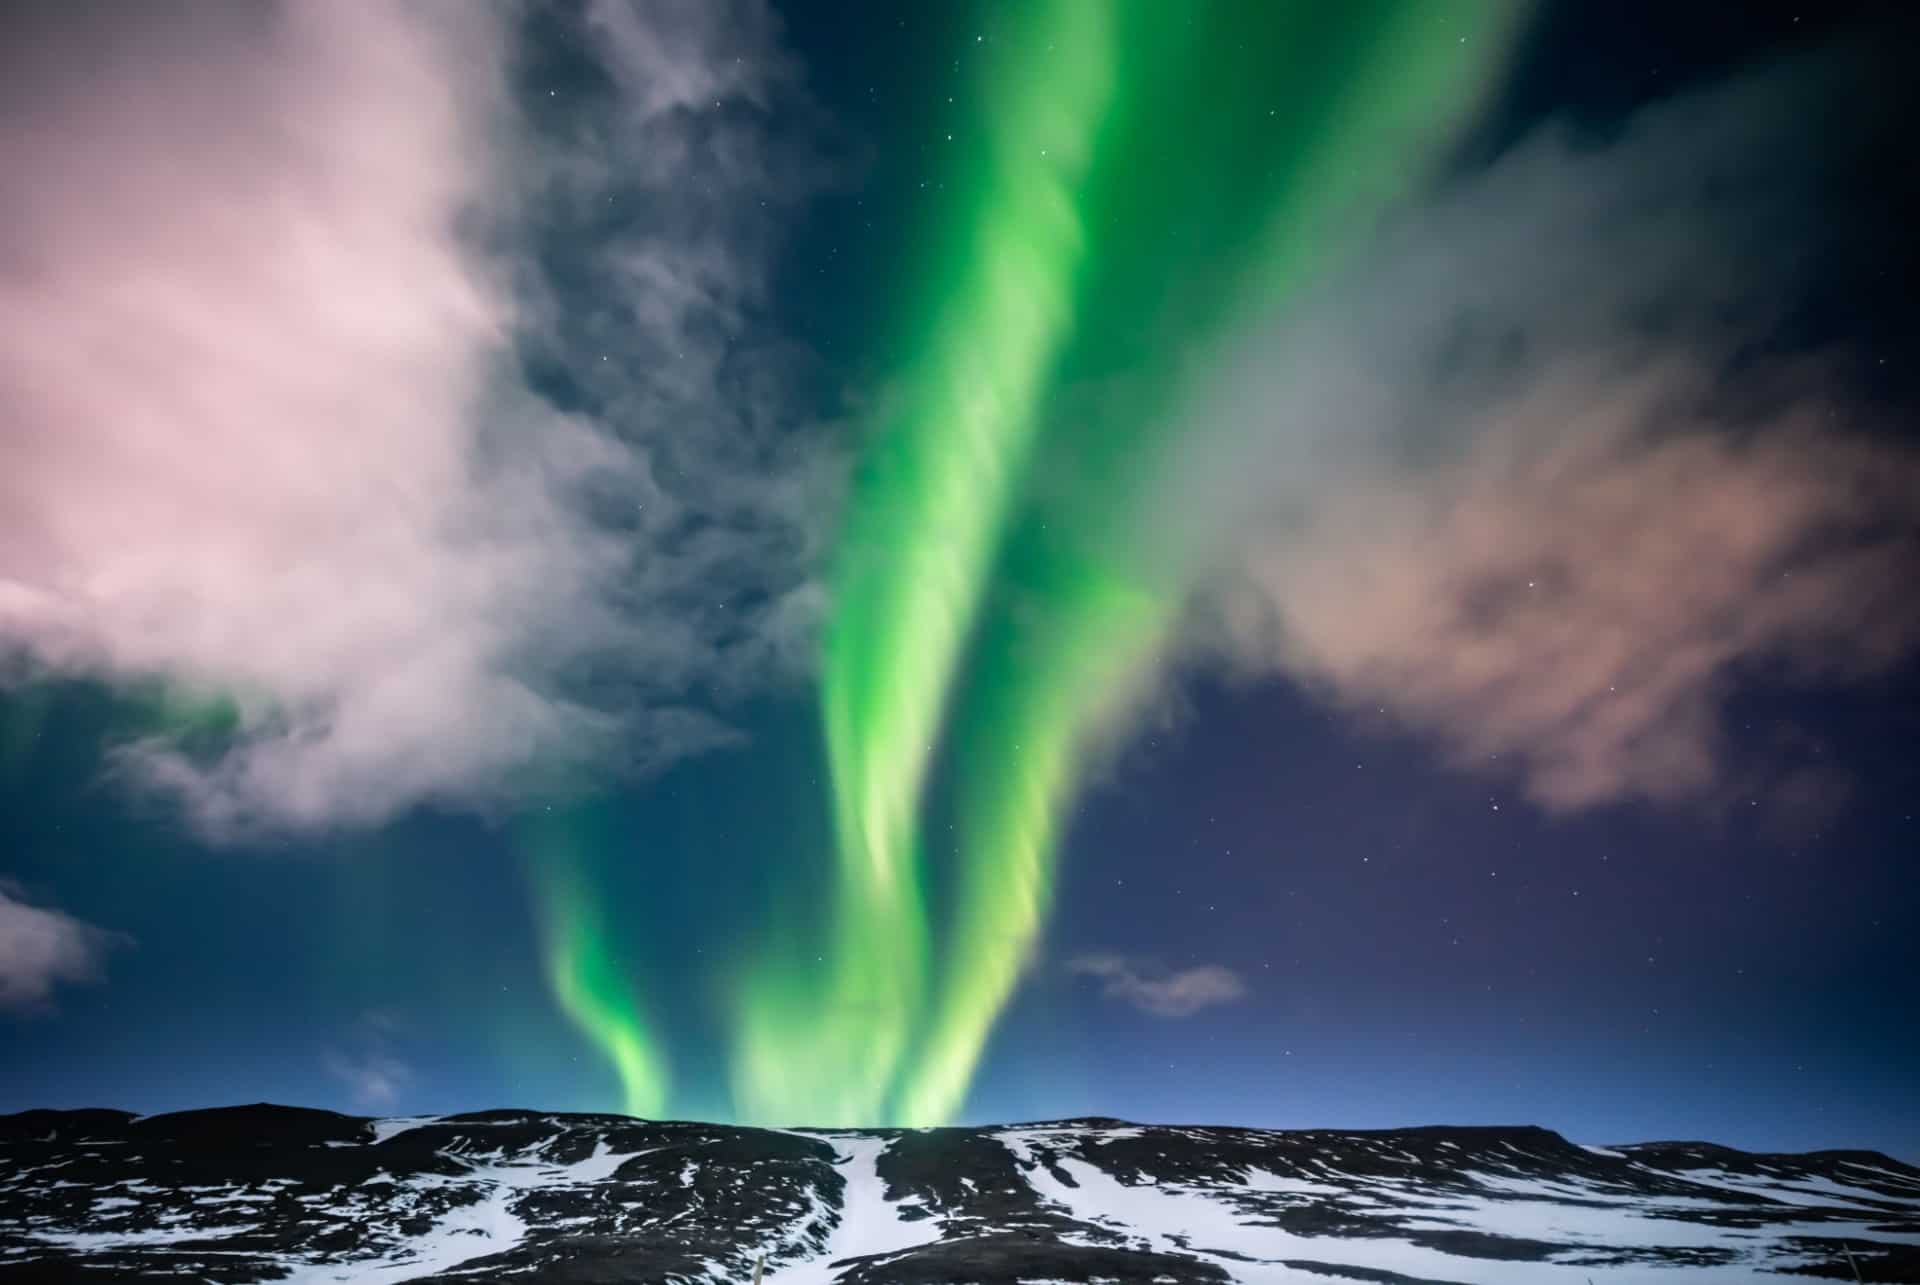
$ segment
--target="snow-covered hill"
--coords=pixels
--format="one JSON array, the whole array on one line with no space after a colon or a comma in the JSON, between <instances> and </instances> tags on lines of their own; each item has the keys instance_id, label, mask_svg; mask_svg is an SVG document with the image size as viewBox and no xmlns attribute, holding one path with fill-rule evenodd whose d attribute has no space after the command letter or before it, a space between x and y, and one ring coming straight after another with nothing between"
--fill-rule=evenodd
<instances>
[{"instance_id":1,"label":"snow-covered hill","mask_svg":"<svg viewBox=\"0 0 1920 1285\"><path fill-rule=\"evenodd\" d=\"M1920 1171L1870 1151L1761 1156L1696 1142L1584 1148L1540 1128L1434 1128L1361 1133L1140 1126L1105 1120L917 1131L778 1131L515 1111L387 1121L264 1105L139 1118L115 1111L31 1112L0 1118L0 1280L356 1281L748 1282L763 1259L766 1285L931 1285L936 1282L1482 1282L1492 1285L1749 1282L1776 1274L1920 1282Z\"/></svg>"}]
</instances>

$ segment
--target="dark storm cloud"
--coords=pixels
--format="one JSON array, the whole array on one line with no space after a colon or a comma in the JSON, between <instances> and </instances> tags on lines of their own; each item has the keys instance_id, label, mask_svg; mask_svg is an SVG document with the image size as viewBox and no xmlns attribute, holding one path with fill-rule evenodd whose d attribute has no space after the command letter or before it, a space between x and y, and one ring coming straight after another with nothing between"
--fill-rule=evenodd
<instances>
[{"instance_id":1,"label":"dark storm cloud","mask_svg":"<svg viewBox=\"0 0 1920 1285\"><path fill-rule=\"evenodd\" d=\"M0 91L0 462L0 641L52 671L167 683L233 699L240 730L210 754L161 738L123 749L136 777L178 793L208 830L376 822L421 801L479 805L517 790L531 764L591 763L641 771L733 738L720 703L797 665L815 608L806 574L823 499L818 452L793 446L790 366L757 317L775 225L812 178L764 135L798 93L762 7L592 3L577 24L575 80L600 90L555 131L515 87L525 64L519 9L467 4L199 5L36 9L15 22ZM595 232L584 276L546 252L556 233ZM714 215L764 205L766 223Z\"/></svg>"},{"instance_id":2,"label":"dark storm cloud","mask_svg":"<svg viewBox=\"0 0 1920 1285\"><path fill-rule=\"evenodd\" d=\"M1625 797L1675 798L1711 792L1729 776L1722 704L1743 674L1847 678L1884 670L1912 652L1920 631L1910 587L1920 540L1920 459L1880 432L1852 388L1856 371L1816 340L1804 306L1811 286L1845 279L1850 247L1888 241L1872 205L1882 147L1874 90L1889 70L1876 58L1846 49L1648 108L1605 141L1549 127L1397 220L1377 246L1303 307L1245 336L1197 412L1163 518L1179 556L1196 556L1216 573L1195 633L1245 672L1287 674L1366 716L1385 715L1433 737L1462 763L1516 770L1537 802L1562 809Z\"/></svg>"}]
</instances>

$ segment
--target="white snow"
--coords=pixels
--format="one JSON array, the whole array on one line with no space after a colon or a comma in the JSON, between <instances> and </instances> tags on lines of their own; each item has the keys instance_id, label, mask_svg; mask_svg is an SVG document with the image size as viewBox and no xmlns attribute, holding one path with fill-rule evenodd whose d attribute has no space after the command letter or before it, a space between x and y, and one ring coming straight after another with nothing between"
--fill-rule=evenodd
<instances>
[{"instance_id":1,"label":"white snow","mask_svg":"<svg viewBox=\"0 0 1920 1285\"><path fill-rule=\"evenodd\" d=\"M886 1200L886 1185L878 1173L878 1160L892 1142L885 1138L805 1134L828 1141L837 1149L835 1164L845 1183L839 1214L823 1252L811 1259L769 1271L764 1285L830 1285L840 1274L832 1265L846 1259L897 1254L940 1239L940 1220L932 1217L910 1221L900 1217L903 1203Z\"/></svg>"},{"instance_id":2,"label":"white snow","mask_svg":"<svg viewBox=\"0 0 1920 1285\"><path fill-rule=\"evenodd\" d=\"M1824 1208L1865 1206L1870 1210L1880 1211L1899 1202L1895 1199L1874 1190L1842 1184L1817 1176L1798 1176L1790 1178L1772 1179L1714 1168L1667 1172L1667 1176L1705 1187L1765 1198L1788 1204Z\"/></svg>"},{"instance_id":3,"label":"white snow","mask_svg":"<svg viewBox=\"0 0 1920 1285\"><path fill-rule=\"evenodd\" d=\"M364 1285L406 1281L446 1271L474 1259L502 1253L516 1245L526 1235L527 1225L510 1207L520 1195L525 1171L498 1170L475 1171L475 1178L491 1178L495 1185L483 1201L451 1210L422 1235L405 1239L384 1256L295 1266L283 1285L323 1285L328 1282L352 1282Z\"/></svg>"},{"instance_id":4,"label":"white snow","mask_svg":"<svg viewBox=\"0 0 1920 1285\"><path fill-rule=\"evenodd\" d=\"M1445 1253L1394 1236L1333 1238L1305 1236L1255 1224L1261 1203L1245 1199L1255 1188L1225 1189L1168 1184L1128 1186L1098 1167L1072 1156L1054 1155L1052 1164L1075 1185L1061 1181L1036 1155L1036 1146L1066 1140L1041 1129L996 1134L1015 1156L1037 1194L1077 1220L1106 1228L1144 1249L1201 1256L1224 1268L1234 1280L1256 1285L1314 1281L1324 1285L1325 1276L1288 1269L1281 1260L1292 1259L1386 1271L1471 1285L1582 1285L1586 1282L1700 1282L1704 1285L1732 1285L1753 1280L1758 1264L1749 1260L1722 1267L1651 1264L1599 1268L1567 1262L1505 1261ZM1571 1206L1554 1201L1451 1195L1423 1201L1431 1210L1406 1224L1414 1228L1475 1230L1614 1251L1623 1246L1711 1247L1747 1256L1763 1245L1751 1232L1656 1217L1621 1206ZM1822 1235L1846 1235L1847 1224L1824 1224ZM1519 1180L1507 1179L1508 1189L1524 1188Z\"/></svg>"},{"instance_id":5,"label":"white snow","mask_svg":"<svg viewBox=\"0 0 1920 1285\"><path fill-rule=\"evenodd\" d=\"M574 1184L597 1183L609 1177L624 1163L635 1156L647 1154L661 1148L652 1148L630 1153L613 1153L605 1138L597 1139L593 1154L571 1164L555 1168L552 1172L563 1181Z\"/></svg>"},{"instance_id":6,"label":"white snow","mask_svg":"<svg viewBox=\"0 0 1920 1285\"><path fill-rule=\"evenodd\" d=\"M1278 1175L1258 1167L1250 1167L1246 1172L1245 1183L1250 1191L1304 1195L1343 1195L1351 1193L1349 1188Z\"/></svg>"},{"instance_id":7,"label":"white snow","mask_svg":"<svg viewBox=\"0 0 1920 1285\"><path fill-rule=\"evenodd\" d=\"M370 1145L378 1145L393 1137L424 1125L435 1123L442 1118L438 1116L416 1116L387 1118L372 1120L371 1125L373 1136Z\"/></svg>"},{"instance_id":8,"label":"white snow","mask_svg":"<svg viewBox=\"0 0 1920 1285\"><path fill-rule=\"evenodd\" d=\"M50 1232L36 1231L29 1234L44 1242L78 1250L111 1250L214 1239L225 1236L249 1233L256 1229L251 1225L225 1225L193 1228L164 1228L110 1232Z\"/></svg>"},{"instance_id":9,"label":"white snow","mask_svg":"<svg viewBox=\"0 0 1920 1285\"><path fill-rule=\"evenodd\" d=\"M1621 1171L1528 1178L1503 1155L1479 1153L1477 1169L1453 1170L1438 1184L1406 1153L1364 1141L1370 1157L1407 1159L1409 1168L1351 1174L1324 1158L1272 1161L1285 1174L1254 1165L1188 1181L1133 1184L1120 1179L1103 1144L1124 1137L1159 1137L1157 1131L1040 1125L994 1131L1039 1199L1083 1225L1058 1237L1071 1246L1126 1246L1200 1258L1247 1285L1327 1285L1328 1276L1286 1267L1288 1259L1474 1285L1732 1285L1805 1261L1782 1248L1789 1236L1920 1245L1910 1200L1867 1185L1920 1192L1912 1177L1868 1163L1845 1161L1830 1179L1760 1157L1746 1174L1719 1167L1720 1155L1700 1155L1708 1167L1680 1172L1646 1166L1626 1151L1585 1147L1665 1180L1658 1195ZM464 1172L394 1175L399 1190L342 1188L297 1197L318 1223L349 1218L367 1235L353 1257L281 1258L291 1285L390 1284L466 1269L523 1244L532 1231L517 1210L529 1190L608 1183L627 1160L664 1147L617 1154L605 1130L562 1126L534 1145L474 1147L470 1137L441 1152ZM940 1207L921 1193L890 1200L879 1170L891 1138L836 1131L795 1133L830 1146L845 1189L837 1207L818 1186L776 1201L762 1230L768 1285L835 1285L856 1262L882 1261L941 1239ZM193 1253L235 1254L222 1239L259 1230L243 1225L186 1226L187 1218L234 1220L257 1215L276 1190L296 1184L282 1180L164 1188L142 1178L102 1185L89 1203L92 1231L41 1231L42 1216L19 1227L35 1243L93 1252L191 1245ZM1503 1260L1427 1247L1418 1238L1441 1230L1546 1242L1557 1247L1546 1261ZM1322 1206L1372 1223L1382 1235L1315 1236L1273 1227L1277 1211ZM753 1183L751 1172L714 1170L690 1159L660 1176L669 1188ZM1656 1261L1591 1267L1581 1259L1689 1249L1729 1259L1722 1267ZM612 1188L608 1203L635 1210L625 1225L665 1226L696 1211L646 1219L649 1188L631 1183ZM116 1230L141 1203L132 1196L165 1196L192 1209L163 1212L156 1228ZM442 1117L405 1117L371 1122L371 1137L378 1143ZM703 1278L719 1282L742 1276L738 1258L707 1264ZM409 1236L398 1223L438 1211L427 1231ZM1213 1134L1179 1130L1165 1135L1208 1147ZM589 1225L592 1217L555 1219L554 1229ZM970 1195L987 1191L968 1176L961 1179ZM58 1180L33 1191L81 1186ZM472 1202L448 1209L448 1197Z\"/></svg>"},{"instance_id":10,"label":"white snow","mask_svg":"<svg viewBox=\"0 0 1920 1285\"><path fill-rule=\"evenodd\" d=\"M1103 1143L1127 1139L1136 1139L1146 1135L1145 1128L1128 1126L1101 1130L1090 1130L1084 1131L1097 1141Z\"/></svg>"},{"instance_id":11,"label":"white snow","mask_svg":"<svg viewBox=\"0 0 1920 1285\"><path fill-rule=\"evenodd\" d=\"M300 1264L288 1279L290 1285L323 1285L328 1282L380 1283L409 1280L452 1269L466 1262L507 1252L524 1239L529 1227L512 1207L528 1189L599 1182L607 1178L634 1153L614 1153L604 1138L597 1138L591 1154L568 1165L509 1158L500 1150L481 1155L446 1155L470 1166L469 1173L457 1179L423 1173L406 1185L414 1191L414 1199L397 1198L391 1207L401 1211L417 1203L419 1192L451 1186L477 1186L486 1193L481 1201L450 1210L423 1234L399 1240L374 1256L332 1262ZM410 1128L429 1121L422 1117L404 1125ZM405 1128L394 1128L384 1136L394 1136ZM381 1125L402 1124L396 1120L376 1122Z\"/></svg>"},{"instance_id":12,"label":"white snow","mask_svg":"<svg viewBox=\"0 0 1920 1285\"><path fill-rule=\"evenodd\" d=\"M1911 1190L1920 1190L1920 1182L1910 1175L1896 1172L1880 1166L1850 1161L1841 1163L1843 1167L1875 1175L1877 1181L1888 1183Z\"/></svg>"}]
</instances>

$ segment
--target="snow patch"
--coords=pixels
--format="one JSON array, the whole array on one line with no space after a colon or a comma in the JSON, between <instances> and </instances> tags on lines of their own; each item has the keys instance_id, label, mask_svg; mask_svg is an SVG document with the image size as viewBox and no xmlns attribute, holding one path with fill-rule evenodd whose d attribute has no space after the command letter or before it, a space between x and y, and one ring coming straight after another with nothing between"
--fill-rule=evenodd
<instances>
[{"instance_id":1,"label":"snow patch","mask_svg":"<svg viewBox=\"0 0 1920 1285\"><path fill-rule=\"evenodd\" d=\"M1247 1220L1260 1212L1230 1190L1187 1187L1171 1183L1131 1186L1078 1157L1055 1155L1050 1166L1041 1164L1034 1148L1047 1137L1040 1131L1012 1131L998 1135L1019 1163L1037 1194L1076 1220L1106 1229L1156 1252L1197 1256L1226 1270L1233 1280L1251 1285L1287 1285L1326 1278L1285 1266L1285 1259L1475 1285L1581 1285L1585 1282L1699 1282L1703 1285L1734 1285L1754 1280L1754 1263L1724 1267L1639 1264L1617 1267L1475 1258L1438 1251L1399 1237L1309 1237ZM1475 1231L1565 1242L1570 1229L1562 1219L1598 1214L1579 1231L1621 1230L1618 1220L1634 1217L1620 1209L1584 1210L1540 1203L1459 1197L1448 1206L1461 1212L1461 1219L1430 1217L1414 1220L1414 1228ZM1728 1229L1675 1222L1648 1237L1650 1219L1641 1219L1607 1250L1634 1243L1723 1248L1753 1244Z\"/></svg>"},{"instance_id":2,"label":"snow patch","mask_svg":"<svg viewBox=\"0 0 1920 1285\"><path fill-rule=\"evenodd\" d=\"M252 1225L224 1225L192 1228L166 1228L105 1232L30 1232L34 1238L43 1242L75 1250L118 1250L214 1239L226 1236L246 1234L257 1229Z\"/></svg>"},{"instance_id":3,"label":"snow patch","mask_svg":"<svg viewBox=\"0 0 1920 1285\"><path fill-rule=\"evenodd\" d=\"M442 1118L438 1116L418 1116L376 1119L370 1122L372 1134L371 1145L377 1146L394 1137L424 1125L435 1123Z\"/></svg>"},{"instance_id":4,"label":"snow patch","mask_svg":"<svg viewBox=\"0 0 1920 1285\"><path fill-rule=\"evenodd\" d=\"M539 1171L524 1167L475 1169L472 1177L491 1186L482 1201L450 1210L421 1235L406 1239L381 1256L296 1266L284 1280L284 1285L326 1285L331 1282L352 1282L356 1285L375 1285L412 1280L456 1268L473 1260L506 1252L522 1241L529 1227L511 1208L526 1188L537 1185Z\"/></svg>"},{"instance_id":5,"label":"snow patch","mask_svg":"<svg viewBox=\"0 0 1920 1285\"><path fill-rule=\"evenodd\" d=\"M879 1159L891 1144L888 1138L802 1134L829 1141L836 1149L835 1167L845 1181L839 1213L823 1251L812 1259L779 1268L766 1276L764 1285L831 1285L841 1274L834 1266L849 1259L864 1259L894 1255L940 1239L940 1223L933 1217L910 1221L901 1217L901 1210L918 1206L886 1200L886 1184L877 1171Z\"/></svg>"}]
</instances>

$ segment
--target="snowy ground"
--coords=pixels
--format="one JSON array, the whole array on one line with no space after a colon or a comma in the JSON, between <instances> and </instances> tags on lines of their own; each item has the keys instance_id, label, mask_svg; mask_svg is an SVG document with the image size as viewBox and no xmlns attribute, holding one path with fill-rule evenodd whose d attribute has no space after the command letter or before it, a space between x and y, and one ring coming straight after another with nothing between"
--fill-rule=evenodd
<instances>
[{"instance_id":1,"label":"snowy ground","mask_svg":"<svg viewBox=\"0 0 1920 1285\"><path fill-rule=\"evenodd\" d=\"M996 1128L901 1131L777 1131L509 1111L374 1121L263 1105L140 1119L114 1112L44 1112L0 1118L0 1279L200 1280L391 1284L419 1279L746 1282L763 1262L766 1285L845 1285L972 1280L985 1284L1107 1280L1209 1285L1361 1280L1469 1285L1726 1285L1791 1273L1851 1280L1850 1250L1870 1280L1920 1280L1920 1170L1865 1151L1765 1157L1691 1142L1582 1148L1540 1128L1288 1133L1078 1121Z\"/></svg>"},{"instance_id":2,"label":"snowy ground","mask_svg":"<svg viewBox=\"0 0 1920 1285\"><path fill-rule=\"evenodd\" d=\"M766 1274L765 1285L828 1285L840 1275L831 1264L857 1258L885 1258L940 1239L939 1219L929 1216L912 1221L902 1216L910 1210L924 1210L918 1202L888 1201L885 1181L878 1175L879 1159L891 1144L891 1139L852 1134L805 1134L831 1142L837 1153L834 1166L845 1182L840 1207L825 1249L812 1258Z\"/></svg>"}]
</instances>

